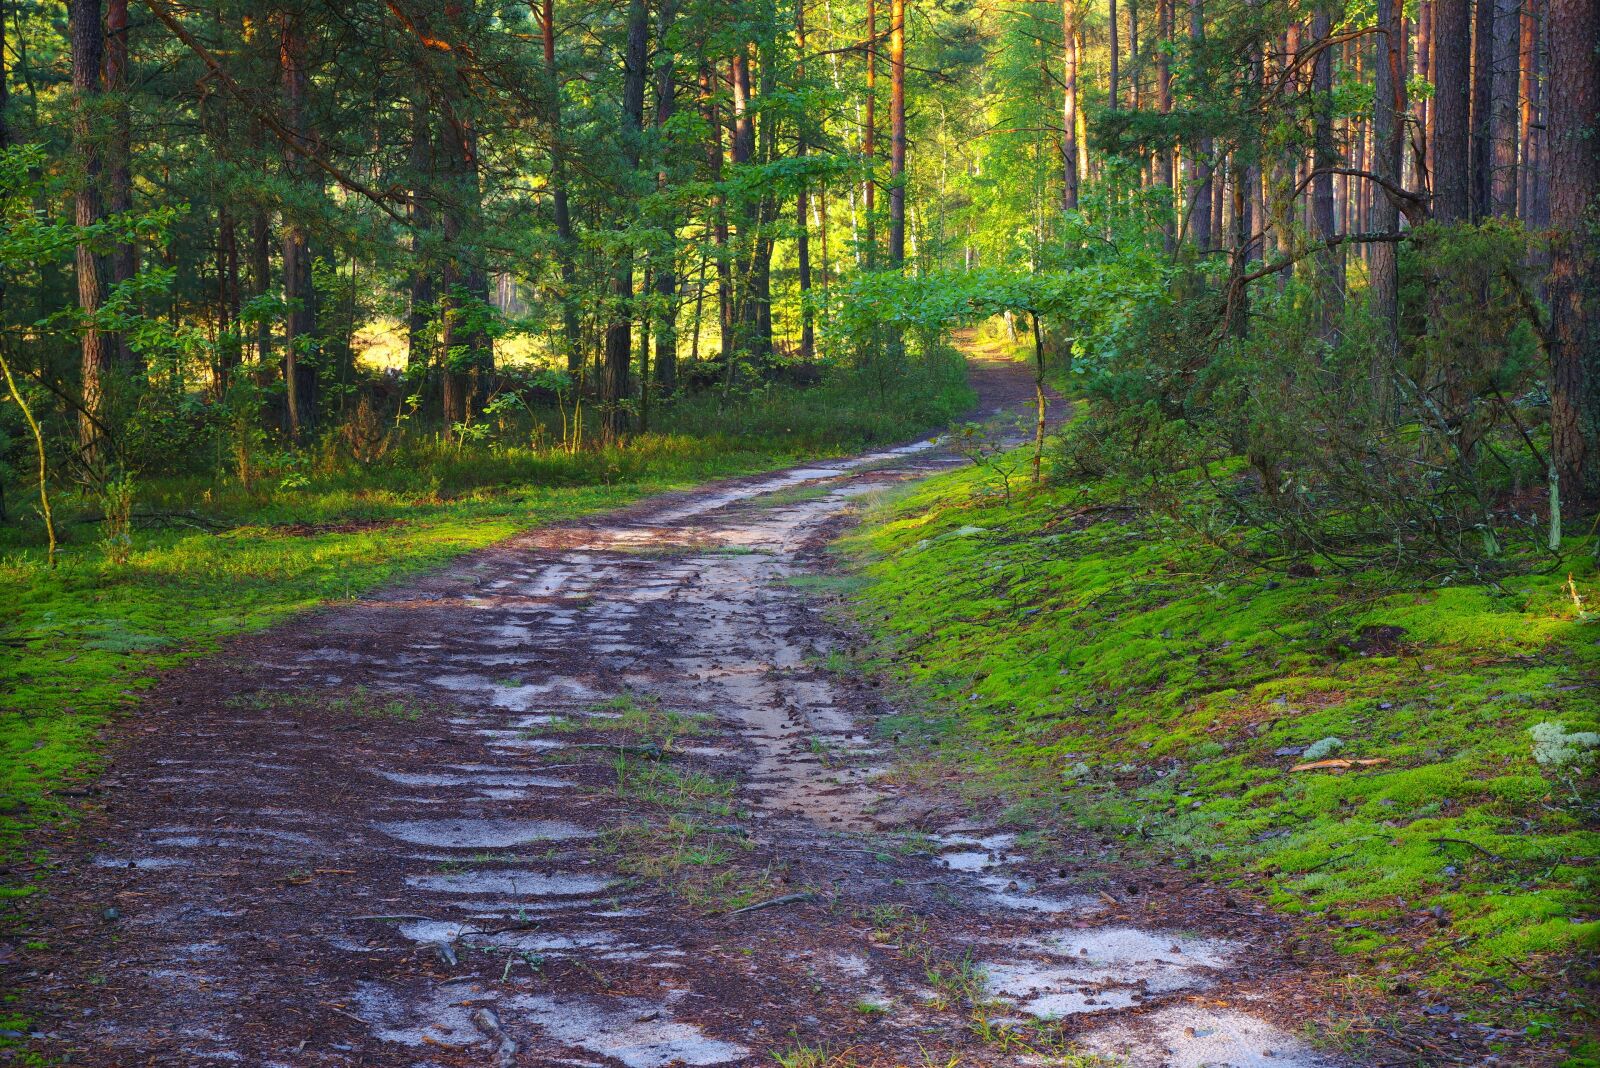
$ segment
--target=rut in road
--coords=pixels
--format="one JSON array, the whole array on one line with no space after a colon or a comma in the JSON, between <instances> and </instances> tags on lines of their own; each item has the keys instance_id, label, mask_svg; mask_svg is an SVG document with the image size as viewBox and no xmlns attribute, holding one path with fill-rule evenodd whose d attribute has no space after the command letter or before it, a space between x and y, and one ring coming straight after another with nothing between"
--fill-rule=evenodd
<instances>
[{"instance_id":1,"label":"rut in road","mask_svg":"<svg viewBox=\"0 0 1600 1068\"><path fill-rule=\"evenodd\" d=\"M1274 980L1294 968L1275 952L1275 922L1244 910L1222 925L1198 888L1168 898L1165 923L1097 883L1091 864L1046 871L1013 851L1012 840L886 769L893 763L871 722L892 709L869 682L829 673L825 659L845 638L798 579L821 568L820 550L864 496L959 461L927 443L726 484L511 540L423 582L308 617L177 672L148 702L107 772L108 811L88 824L40 912L41 934L62 951L51 970L22 978L46 1008L44 1050L90 1065L754 1065L801 1047L845 1051L858 1064L1044 1064L1067 1044L1111 1058L1071 1064L1302 1066L1330 1064L1288 1033L1299 1008Z\"/></svg>"}]
</instances>

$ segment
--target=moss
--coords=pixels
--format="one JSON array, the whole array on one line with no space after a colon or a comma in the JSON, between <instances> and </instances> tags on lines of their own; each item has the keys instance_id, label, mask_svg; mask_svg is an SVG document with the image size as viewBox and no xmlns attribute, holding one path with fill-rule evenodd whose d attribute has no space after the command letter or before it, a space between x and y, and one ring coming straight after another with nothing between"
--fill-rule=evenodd
<instances>
[{"instance_id":1,"label":"moss","mask_svg":"<svg viewBox=\"0 0 1600 1068\"><path fill-rule=\"evenodd\" d=\"M1519 990L1542 983L1576 955L1599 945L1590 865L1600 843L1580 794L1534 764L1527 728L1544 720L1592 731L1600 716L1600 625L1579 618L1561 574L1530 574L1487 586L1438 586L1374 571L1287 578L1250 569L1162 517L1121 510L1116 485L1058 484L1019 494L1008 509L987 491L982 472L966 468L929 480L880 505L841 545L863 585L853 593L855 610L876 638L875 658L921 695L926 712L884 723L926 759L959 768L961 789L1064 832L1076 824L1117 836L1129 854L1158 852L1220 879L1255 884L1283 910L1327 917L1341 950L1386 969L1407 968L1442 989L1491 980ZM1306 747L1333 736L1344 743L1332 756L1381 762L1351 770L1293 771ZM1571 558L1573 578L1587 604L1600 602L1600 582L1581 544Z\"/></svg>"}]
</instances>

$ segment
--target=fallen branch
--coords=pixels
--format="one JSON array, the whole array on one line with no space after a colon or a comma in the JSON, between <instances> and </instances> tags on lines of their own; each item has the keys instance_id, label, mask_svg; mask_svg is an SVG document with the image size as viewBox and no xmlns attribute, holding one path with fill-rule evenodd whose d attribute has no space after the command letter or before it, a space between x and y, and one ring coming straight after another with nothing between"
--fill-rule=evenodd
<instances>
[{"instance_id":1,"label":"fallen branch","mask_svg":"<svg viewBox=\"0 0 1600 1068\"><path fill-rule=\"evenodd\" d=\"M516 1068L518 1045L504 1030L496 1013L490 1008L477 1008L471 1015L471 1019L475 1026L496 1044L495 1061L497 1068Z\"/></svg>"},{"instance_id":2,"label":"fallen branch","mask_svg":"<svg viewBox=\"0 0 1600 1068\"><path fill-rule=\"evenodd\" d=\"M818 895L811 892L804 892L785 895L732 910L728 915L735 915L757 911L772 907L815 900Z\"/></svg>"}]
</instances>

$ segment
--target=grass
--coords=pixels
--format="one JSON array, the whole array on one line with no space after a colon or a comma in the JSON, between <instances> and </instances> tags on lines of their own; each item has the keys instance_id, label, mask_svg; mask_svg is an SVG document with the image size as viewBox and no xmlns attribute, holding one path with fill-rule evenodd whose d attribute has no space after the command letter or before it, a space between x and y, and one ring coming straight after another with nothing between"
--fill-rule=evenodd
<instances>
[{"instance_id":1,"label":"grass","mask_svg":"<svg viewBox=\"0 0 1600 1068\"><path fill-rule=\"evenodd\" d=\"M1574 601L1600 605L1600 582L1586 552L1575 553L1568 571L1507 579L1503 588L1430 584L1374 572L1289 578L1250 570L1157 516L1085 509L1117 502L1114 486L1069 484L1022 492L1008 508L979 469L934 478L884 506L844 544L864 584L852 594L860 617L876 635L873 666L896 673L921 699L923 711L884 722L883 730L914 745L928 769L977 801L1003 803L1017 825L1041 828L1044 844L1087 830L1110 852L1137 861L1161 858L1218 881L1254 886L1279 909L1317 920L1339 951L1377 975L1404 975L1440 991L1476 989L1485 1000L1504 987L1560 1007L1568 1034L1585 1028L1569 990L1594 976L1591 954L1599 942L1593 780L1535 762L1530 727L1559 721L1569 733L1600 728L1600 625ZM1382 761L1348 769L1293 770L1320 749L1325 757Z\"/></svg>"},{"instance_id":2,"label":"grass","mask_svg":"<svg viewBox=\"0 0 1600 1068\"><path fill-rule=\"evenodd\" d=\"M616 742L614 793L629 802L630 821L603 834L597 847L611 856L622 874L656 883L692 908L708 913L726 912L774 895L778 883L774 871L749 862L748 856L756 847L740 826L750 815L735 802L736 782L672 763L678 744L702 734L710 717L667 709L655 695L630 692L592 706L590 711L608 714L548 726L546 730L597 730Z\"/></svg>"}]
</instances>

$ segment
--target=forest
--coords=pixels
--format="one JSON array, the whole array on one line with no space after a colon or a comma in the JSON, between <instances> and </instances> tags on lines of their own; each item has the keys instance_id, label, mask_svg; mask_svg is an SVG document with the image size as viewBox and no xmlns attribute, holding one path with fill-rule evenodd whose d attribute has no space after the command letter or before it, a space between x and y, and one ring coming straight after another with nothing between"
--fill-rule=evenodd
<instances>
[{"instance_id":1,"label":"forest","mask_svg":"<svg viewBox=\"0 0 1600 1068\"><path fill-rule=\"evenodd\" d=\"M1600 912L1600 1L1535 0L0 0L0 1058L26 1064L494 1064L1071 1065L1599 1064ZM256 1013L290 1004L298 1022L281 1031Z\"/></svg>"}]
</instances>

